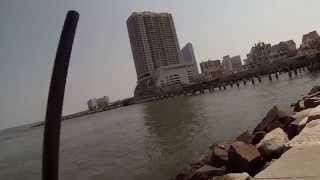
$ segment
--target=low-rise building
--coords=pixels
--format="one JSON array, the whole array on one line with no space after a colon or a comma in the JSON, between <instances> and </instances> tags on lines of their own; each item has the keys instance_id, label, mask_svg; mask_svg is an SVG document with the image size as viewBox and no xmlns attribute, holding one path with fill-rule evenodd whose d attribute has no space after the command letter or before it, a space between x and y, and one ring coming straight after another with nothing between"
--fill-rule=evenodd
<instances>
[{"instance_id":1,"label":"low-rise building","mask_svg":"<svg viewBox=\"0 0 320 180\"><path fill-rule=\"evenodd\" d=\"M191 64L188 65L184 64L179 64L177 65L173 65L164 67L160 67L157 71L155 75L155 78L156 86L160 88L174 89L177 88L194 83L194 77L198 74L197 70L195 66Z\"/></svg>"},{"instance_id":2,"label":"low-rise building","mask_svg":"<svg viewBox=\"0 0 320 180\"><path fill-rule=\"evenodd\" d=\"M227 73L232 72L233 68L232 67L231 59L229 55L227 55L223 57L222 60L222 66L225 73Z\"/></svg>"},{"instance_id":3,"label":"low-rise building","mask_svg":"<svg viewBox=\"0 0 320 180\"><path fill-rule=\"evenodd\" d=\"M304 34L302 39L301 48L316 48L316 46L320 38L319 33L318 35L317 31L314 31L310 32L306 34Z\"/></svg>"},{"instance_id":4,"label":"low-rise building","mask_svg":"<svg viewBox=\"0 0 320 180\"><path fill-rule=\"evenodd\" d=\"M207 75L203 73L200 73L194 77L195 82L200 83L209 81L210 79Z\"/></svg>"},{"instance_id":5,"label":"low-rise building","mask_svg":"<svg viewBox=\"0 0 320 180\"><path fill-rule=\"evenodd\" d=\"M250 64L254 64L258 66L261 65L266 64L270 62L269 60L269 56L271 49L271 44L269 44L262 42L260 42L256 44L251 48L250 53L247 54L247 63Z\"/></svg>"},{"instance_id":6,"label":"low-rise building","mask_svg":"<svg viewBox=\"0 0 320 180\"><path fill-rule=\"evenodd\" d=\"M298 55L310 55L316 53L320 48L320 37L316 30L303 35L302 42L298 52Z\"/></svg>"},{"instance_id":7,"label":"low-rise building","mask_svg":"<svg viewBox=\"0 0 320 180\"><path fill-rule=\"evenodd\" d=\"M238 56L231 57L232 72L236 73L237 72L239 71L242 65L242 63L240 55L236 55Z\"/></svg>"},{"instance_id":8,"label":"low-rise building","mask_svg":"<svg viewBox=\"0 0 320 180\"><path fill-rule=\"evenodd\" d=\"M278 44L272 46L270 51L269 58L270 62L274 62L276 61L285 59L296 55L297 54L296 45L294 41L292 40L288 40L290 41L281 42Z\"/></svg>"},{"instance_id":9,"label":"low-rise building","mask_svg":"<svg viewBox=\"0 0 320 180\"><path fill-rule=\"evenodd\" d=\"M209 81L217 79L222 77L223 75L223 67L220 60L207 60L209 61L202 62L200 63L201 71L206 76Z\"/></svg>"},{"instance_id":10,"label":"low-rise building","mask_svg":"<svg viewBox=\"0 0 320 180\"><path fill-rule=\"evenodd\" d=\"M235 56L231 57L228 55L227 55L223 57L222 63L224 74L226 75L238 72L241 67L242 63L240 55Z\"/></svg>"}]
</instances>

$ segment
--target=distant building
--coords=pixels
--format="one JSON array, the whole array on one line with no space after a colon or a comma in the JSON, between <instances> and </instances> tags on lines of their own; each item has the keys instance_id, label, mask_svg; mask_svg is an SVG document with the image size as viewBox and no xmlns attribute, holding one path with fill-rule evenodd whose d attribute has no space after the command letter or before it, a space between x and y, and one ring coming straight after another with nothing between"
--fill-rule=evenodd
<instances>
[{"instance_id":1,"label":"distant building","mask_svg":"<svg viewBox=\"0 0 320 180\"><path fill-rule=\"evenodd\" d=\"M225 75L233 73L238 72L242 64L240 55L231 57L228 55L227 55L223 57L222 64L224 72Z\"/></svg>"},{"instance_id":2,"label":"distant building","mask_svg":"<svg viewBox=\"0 0 320 180\"><path fill-rule=\"evenodd\" d=\"M316 53L320 48L320 37L316 30L311 32L303 35L303 36L301 45L299 49L299 55L310 55Z\"/></svg>"},{"instance_id":3,"label":"distant building","mask_svg":"<svg viewBox=\"0 0 320 180\"><path fill-rule=\"evenodd\" d=\"M198 74L194 77L194 81L198 83L206 82L210 80L211 78L204 73L200 73Z\"/></svg>"},{"instance_id":4,"label":"distant building","mask_svg":"<svg viewBox=\"0 0 320 180\"><path fill-rule=\"evenodd\" d=\"M238 72L244 72L248 71L253 68L252 65L253 64L244 64L239 68Z\"/></svg>"},{"instance_id":5,"label":"distant building","mask_svg":"<svg viewBox=\"0 0 320 180\"><path fill-rule=\"evenodd\" d=\"M296 43L292 40L288 40L290 41L285 41L283 42L287 45L288 49L288 55L289 57L296 56L297 54L297 48Z\"/></svg>"},{"instance_id":6,"label":"distant building","mask_svg":"<svg viewBox=\"0 0 320 180\"><path fill-rule=\"evenodd\" d=\"M242 65L242 63L240 55L236 56L235 56L231 58L232 73L233 72L238 72L240 69Z\"/></svg>"},{"instance_id":7,"label":"distant building","mask_svg":"<svg viewBox=\"0 0 320 180\"><path fill-rule=\"evenodd\" d=\"M196 60L192 44L191 43L187 43L182 49L181 51L182 59L182 64L195 64L197 63Z\"/></svg>"},{"instance_id":8,"label":"distant building","mask_svg":"<svg viewBox=\"0 0 320 180\"><path fill-rule=\"evenodd\" d=\"M137 86L135 90L135 96L142 96L147 95L152 92L152 90L155 86L155 82L154 75L157 70L162 67L179 64L181 64L180 49L174 24L171 14L167 13L141 12L134 12L127 20L127 25L133 57L137 76Z\"/></svg>"},{"instance_id":9,"label":"distant building","mask_svg":"<svg viewBox=\"0 0 320 180\"><path fill-rule=\"evenodd\" d=\"M270 62L273 62L289 58L290 57L295 56L297 53L296 45L294 41L292 40L288 40L290 41L281 42L278 44L272 46L270 51L269 58Z\"/></svg>"},{"instance_id":10,"label":"distant building","mask_svg":"<svg viewBox=\"0 0 320 180\"><path fill-rule=\"evenodd\" d=\"M271 44L267 44L263 42L258 42L260 43L254 44L256 45L252 47L249 54L247 54L247 63L249 64L253 64L258 66L261 65L269 63L269 56L271 49Z\"/></svg>"},{"instance_id":11,"label":"distant building","mask_svg":"<svg viewBox=\"0 0 320 180\"><path fill-rule=\"evenodd\" d=\"M222 64L224 72L229 73L227 72L232 72L233 68L232 70L232 65L230 56L229 55L225 55L227 56L224 56L222 60Z\"/></svg>"},{"instance_id":12,"label":"distant building","mask_svg":"<svg viewBox=\"0 0 320 180\"><path fill-rule=\"evenodd\" d=\"M96 98L92 98L94 99L91 99L87 101L88 109L92 111L98 109L97 99Z\"/></svg>"},{"instance_id":13,"label":"distant building","mask_svg":"<svg viewBox=\"0 0 320 180\"><path fill-rule=\"evenodd\" d=\"M318 31L313 31L311 32L310 32L306 34L303 35L302 41L301 48L315 48L314 45L319 41L320 37L318 33L316 32Z\"/></svg>"},{"instance_id":14,"label":"distant building","mask_svg":"<svg viewBox=\"0 0 320 180\"><path fill-rule=\"evenodd\" d=\"M222 77L223 75L223 67L220 60L207 60L209 61L202 62L200 63L201 71L206 76L209 81L217 79Z\"/></svg>"},{"instance_id":15,"label":"distant building","mask_svg":"<svg viewBox=\"0 0 320 180\"><path fill-rule=\"evenodd\" d=\"M95 98L88 100L87 105L88 105L88 109L93 111L94 110L102 109L109 105L109 97L107 96L103 96L103 97L96 99L98 98Z\"/></svg>"}]
</instances>

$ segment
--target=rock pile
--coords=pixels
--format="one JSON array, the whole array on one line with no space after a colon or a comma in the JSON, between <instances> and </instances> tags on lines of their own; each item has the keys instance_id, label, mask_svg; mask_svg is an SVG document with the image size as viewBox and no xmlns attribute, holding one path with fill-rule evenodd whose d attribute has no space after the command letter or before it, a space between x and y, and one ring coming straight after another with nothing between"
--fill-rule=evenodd
<instances>
[{"instance_id":1,"label":"rock pile","mask_svg":"<svg viewBox=\"0 0 320 180\"><path fill-rule=\"evenodd\" d=\"M302 139L304 138L317 140L313 142L319 142L320 133L317 137L314 136L315 132L320 132L320 126L317 125L320 124L320 86L312 88L308 95L297 101L294 105L294 115L289 115L275 106L269 110L267 114L251 133L247 131L238 136L233 142L229 143L215 144L210 147L211 153L211 157L198 163L191 164L191 170L187 173L182 173L176 176L175 180L250 180L255 175L278 158L291 147L302 145L301 142L307 142ZM297 137L295 136L300 133Z\"/></svg>"}]
</instances>

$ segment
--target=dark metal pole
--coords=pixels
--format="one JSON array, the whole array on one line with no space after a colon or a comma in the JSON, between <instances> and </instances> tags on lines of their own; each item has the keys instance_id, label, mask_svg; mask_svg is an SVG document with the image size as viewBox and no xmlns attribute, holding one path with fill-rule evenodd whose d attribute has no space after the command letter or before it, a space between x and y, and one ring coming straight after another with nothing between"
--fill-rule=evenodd
<instances>
[{"instance_id":1,"label":"dark metal pole","mask_svg":"<svg viewBox=\"0 0 320 180\"><path fill-rule=\"evenodd\" d=\"M72 47L73 42L79 17L78 12L74 11L68 11L64 24L56 54L53 70L51 80L48 98L46 115L44 131L43 152L42 163L42 180L59 180L59 154L60 132L62 112L63 103L65 87L66 79Z\"/></svg>"}]
</instances>

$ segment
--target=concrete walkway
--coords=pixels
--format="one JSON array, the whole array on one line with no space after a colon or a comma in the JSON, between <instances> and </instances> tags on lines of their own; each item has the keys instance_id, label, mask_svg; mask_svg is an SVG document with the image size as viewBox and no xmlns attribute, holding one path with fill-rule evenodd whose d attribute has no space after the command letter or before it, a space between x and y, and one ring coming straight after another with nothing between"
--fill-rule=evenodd
<instances>
[{"instance_id":1,"label":"concrete walkway","mask_svg":"<svg viewBox=\"0 0 320 180\"><path fill-rule=\"evenodd\" d=\"M309 180L320 180L320 120L314 120L307 124L305 128L293 139L287 144L292 148L285 153L277 160L264 170L255 176L255 179L277 180L281 179L282 180L302 179Z\"/></svg>"},{"instance_id":2,"label":"concrete walkway","mask_svg":"<svg viewBox=\"0 0 320 180\"><path fill-rule=\"evenodd\" d=\"M256 175L255 179L277 180L281 179L286 180L298 179L315 180L320 180L320 145L310 145L312 146L294 147L284 154L283 154L281 158L272 163L268 168Z\"/></svg>"}]
</instances>

